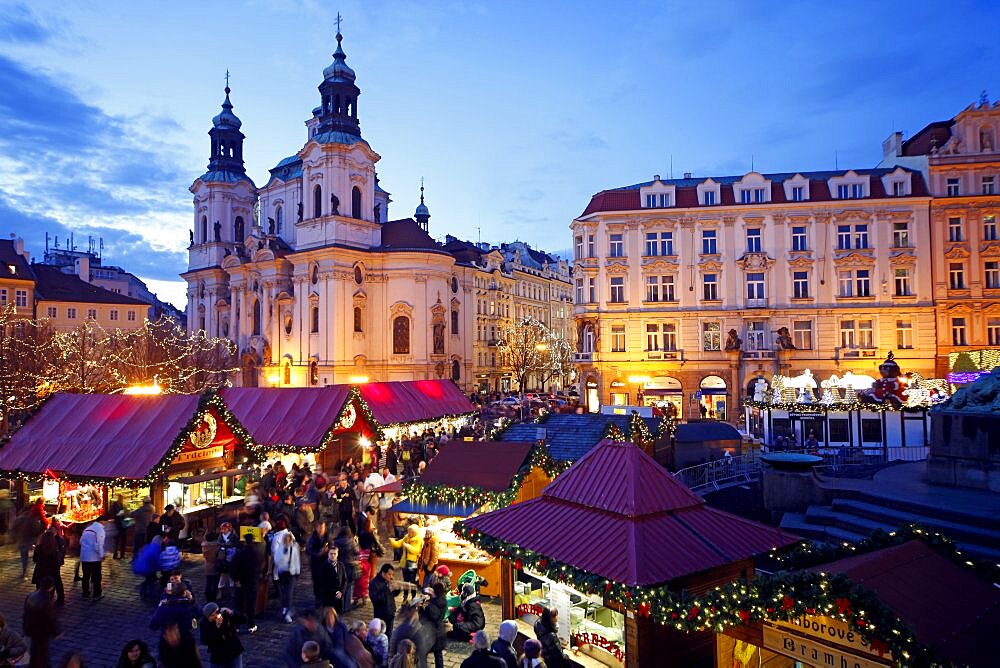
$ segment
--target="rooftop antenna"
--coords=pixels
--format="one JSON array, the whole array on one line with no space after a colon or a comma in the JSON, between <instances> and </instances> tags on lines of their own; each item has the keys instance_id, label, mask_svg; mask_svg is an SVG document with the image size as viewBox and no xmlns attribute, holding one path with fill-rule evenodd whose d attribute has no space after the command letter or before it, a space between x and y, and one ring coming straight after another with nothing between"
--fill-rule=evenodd
<instances>
[{"instance_id":1,"label":"rooftop antenna","mask_svg":"<svg viewBox=\"0 0 1000 668\"><path fill-rule=\"evenodd\" d=\"M49 250L49 234L46 230L45 237L45 248L46 254Z\"/></svg>"},{"instance_id":2,"label":"rooftop antenna","mask_svg":"<svg viewBox=\"0 0 1000 668\"><path fill-rule=\"evenodd\" d=\"M837 150L835 148L835 170L839 170L839 155Z\"/></svg>"},{"instance_id":3,"label":"rooftop antenna","mask_svg":"<svg viewBox=\"0 0 1000 668\"><path fill-rule=\"evenodd\" d=\"M754 171L754 155L752 152L751 157L751 171Z\"/></svg>"},{"instance_id":4,"label":"rooftop antenna","mask_svg":"<svg viewBox=\"0 0 1000 668\"><path fill-rule=\"evenodd\" d=\"M670 155L670 169L669 174L670 172L670 178L673 179L673 157L671 153Z\"/></svg>"},{"instance_id":5,"label":"rooftop antenna","mask_svg":"<svg viewBox=\"0 0 1000 668\"><path fill-rule=\"evenodd\" d=\"M75 238L73 233L71 233L70 244L69 250L71 251L75 251L76 249Z\"/></svg>"}]
</instances>

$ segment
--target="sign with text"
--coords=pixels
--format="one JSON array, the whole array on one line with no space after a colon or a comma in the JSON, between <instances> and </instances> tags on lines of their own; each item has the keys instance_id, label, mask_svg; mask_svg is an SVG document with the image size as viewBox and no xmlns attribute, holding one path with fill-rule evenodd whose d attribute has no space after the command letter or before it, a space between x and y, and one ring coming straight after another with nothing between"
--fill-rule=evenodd
<instances>
[{"instance_id":1,"label":"sign with text","mask_svg":"<svg viewBox=\"0 0 1000 668\"><path fill-rule=\"evenodd\" d=\"M873 659L860 653L849 647L837 647L789 630L785 627L780 627L765 623L763 630L763 647L785 656L791 657L816 668L884 668L892 664L887 662Z\"/></svg>"},{"instance_id":2,"label":"sign with text","mask_svg":"<svg viewBox=\"0 0 1000 668\"><path fill-rule=\"evenodd\" d=\"M224 457L224 446L216 446L214 447L188 451L179 453L172 462L175 464L186 463Z\"/></svg>"},{"instance_id":3,"label":"sign with text","mask_svg":"<svg viewBox=\"0 0 1000 668\"><path fill-rule=\"evenodd\" d=\"M820 615L804 615L789 621L778 621L772 622L777 626L812 637L825 640L834 644L854 648L861 656L874 654L873 659L889 663L893 660L891 654L886 650L882 656L872 648L868 640L851 628L847 622Z\"/></svg>"}]
</instances>

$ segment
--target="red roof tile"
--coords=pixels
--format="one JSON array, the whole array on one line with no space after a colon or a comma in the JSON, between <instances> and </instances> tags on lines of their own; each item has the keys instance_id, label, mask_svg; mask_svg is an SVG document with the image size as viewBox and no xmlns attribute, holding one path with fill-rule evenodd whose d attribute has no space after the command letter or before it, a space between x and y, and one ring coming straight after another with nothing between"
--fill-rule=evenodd
<instances>
[{"instance_id":1,"label":"red roof tile","mask_svg":"<svg viewBox=\"0 0 1000 668\"><path fill-rule=\"evenodd\" d=\"M398 423L418 422L453 415L470 413L475 410L471 403L458 387L451 380L420 380L408 381L367 383L359 387L361 395L371 410L376 420L383 426Z\"/></svg>"},{"instance_id":2,"label":"red roof tile","mask_svg":"<svg viewBox=\"0 0 1000 668\"><path fill-rule=\"evenodd\" d=\"M466 520L466 526L614 581L631 585L654 585L756 555L798 540L787 533L706 507L702 499L684 487L633 444L604 440L550 484L540 497ZM574 528L570 530L553 530L557 527Z\"/></svg>"},{"instance_id":3,"label":"red roof tile","mask_svg":"<svg viewBox=\"0 0 1000 668\"><path fill-rule=\"evenodd\" d=\"M350 385L335 385L318 388L230 388L223 391L223 396L229 409L249 433L257 445L268 447L284 446L314 448L321 444L323 437L336 420L347 399Z\"/></svg>"},{"instance_id":4,"label":"red roof tile","mask_svg":"<svg viewBox=\"0 0 1000 668\"><path fill-rule=\"evenodd\" d=\"M516 473L524 466L533 447L533 443L514 443L489 441L477 442L451 441L442 447L439 453L427 467L420 479L421 484L430 485L435 484L455 487L462 486L477 486L489 491L500 492L509 488Z\"/></svg>"}]
</instances>

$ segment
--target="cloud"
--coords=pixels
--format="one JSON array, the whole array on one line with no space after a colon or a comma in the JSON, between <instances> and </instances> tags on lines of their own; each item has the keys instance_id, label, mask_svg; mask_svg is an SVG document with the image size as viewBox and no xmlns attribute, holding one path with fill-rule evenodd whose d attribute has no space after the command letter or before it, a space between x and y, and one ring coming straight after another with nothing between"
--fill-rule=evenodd
<instances>
[{"instance_id":1,"label":"cloud","mask_svg":"<svg viewBox=\"0 0 1000 668\"><path fill-rule=\"evenodd\" d=\"M162 280L173 280L185 267L184 249L189 215L186 189L189 177L184 149L168 140L180 125L164 115L119 117L84 101L63 79L40 71L0 54L0 212L7 214L0 218L25 238L34 254L41 258L45 232L63 237L74 231L78 240L101 236L105 241L105 258L129 271Z\"/></svg>"},{"instance_id":2,"label":"cloud","mask_svg":"<svg viewBox=\"0 0 1000 668\"><path fill-rule=\"evenodd\" d=\"M16 4L6 8L0 16L0 43L13 44L40 44L48 41L53 34L50 28L42 25L27 6L22 4Z\"/></svg>"}]
</instances>

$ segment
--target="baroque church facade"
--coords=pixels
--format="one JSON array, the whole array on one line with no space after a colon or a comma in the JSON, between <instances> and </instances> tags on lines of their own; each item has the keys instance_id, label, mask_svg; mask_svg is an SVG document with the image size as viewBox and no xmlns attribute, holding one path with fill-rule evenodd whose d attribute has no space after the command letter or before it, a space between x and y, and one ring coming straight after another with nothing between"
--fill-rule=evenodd
<instances>
[{"instance_id":1,"label":"baroque church facade","mask_svg":"<svg viewBox=\"0 0 1000 668\"><path fill-rule=\"evenodd\" d=\"M333 63L323 71L319 104L306 122L307 140L299 151L277 163L265 184L257 186L244 170L242 123L233 111L228 84L224 103L210 130L211 154L208 171L191 184L194 208L187 271L181 275L188 282L188 329L231 339L238 347L242 372L237 380L240 385L309 386L351 382L451 378L466 390L472 387L473 363L471 293L474 289L473 269L459 262L428 235L430 214L422 198L413 218L388 221L389 193L380 187L375 167L380 158L360 133L356 73L347 65L339 30Z\"/></svg>"}]
</instances>

